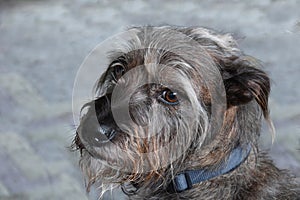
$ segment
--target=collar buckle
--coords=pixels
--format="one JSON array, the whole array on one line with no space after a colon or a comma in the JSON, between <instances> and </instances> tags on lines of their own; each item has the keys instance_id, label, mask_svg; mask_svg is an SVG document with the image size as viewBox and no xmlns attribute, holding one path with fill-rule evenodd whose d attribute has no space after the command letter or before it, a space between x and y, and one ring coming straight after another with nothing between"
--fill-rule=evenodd
<instances>
[{"instance_id":1,"label":"collar buckle","mask_svg":"<svg viewBox=\"0 0 300 200\"><path fill-rule=\"evenodd\" d=\"M188 171L181 173L175 176L173 180L173 184L171 184L172 186L173 191L179 193L192 188L193 186L193 184L190 176L189 171Z\"/></svg>"}]
</instances>

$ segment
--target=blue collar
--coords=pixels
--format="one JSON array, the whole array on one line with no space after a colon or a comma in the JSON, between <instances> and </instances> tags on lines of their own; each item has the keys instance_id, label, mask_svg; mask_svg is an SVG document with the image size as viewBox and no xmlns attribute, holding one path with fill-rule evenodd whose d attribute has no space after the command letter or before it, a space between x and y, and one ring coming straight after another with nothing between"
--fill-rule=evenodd
<instances>
[{"instance_id":1,"label":"blue collar","mask_svg":"<svg viewBox=\"0 0 300 200\"><path fill-rule=\"evenodd\" d=\"M176 175L173 180L169 186L167 190L170 192L175 193L173 192L179 193L192 188L194 184L196 184L216 177L230 172L234 170L244 162L247 158L251 150L251 146L249 143L247 146L243 148L239 146L232 150L226 161L222 162L215 170L207 169L191 170L185 171Z\"/></svg>"}]
</instances>

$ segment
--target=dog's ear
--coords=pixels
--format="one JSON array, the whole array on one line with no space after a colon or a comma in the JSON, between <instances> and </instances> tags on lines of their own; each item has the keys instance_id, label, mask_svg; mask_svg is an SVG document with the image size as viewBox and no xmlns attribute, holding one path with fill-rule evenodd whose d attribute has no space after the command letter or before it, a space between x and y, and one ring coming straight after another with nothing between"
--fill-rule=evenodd
<instances>
[{"instance_id":1,"label":"dog's ear","mask_svg":"<svg viewBox=\"0 0 300 200\"><path fill-rule=\"evenodd\" d=\"M260 69L258 61L251 57L247 56L242 56L235 59L231 62L226 63L224 68L222 68L222 73L226 92L227 102L227 107L235 106L248 103L254 99L258 103L262 110L265 117L268 118L268 99L270 91L270 80L266 73Z\"/></svg>"}]
</instances>

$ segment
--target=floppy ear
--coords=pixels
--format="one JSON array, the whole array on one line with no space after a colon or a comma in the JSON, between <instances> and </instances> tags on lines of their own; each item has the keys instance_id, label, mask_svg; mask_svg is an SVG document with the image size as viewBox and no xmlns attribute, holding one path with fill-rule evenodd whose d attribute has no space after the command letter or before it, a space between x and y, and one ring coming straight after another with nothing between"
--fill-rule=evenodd
<instances>
[{"instance_id":1,"label":"floppy ear","mask_svg":"<svg viewBox=\"0 0 300 200\"><path fill-rule=\"evenodd\" d=\"M223 76L226 93L228 107L235 106L248 103L254 99L258 103L262 110L265 118L268 118L268 99L270 91L270 80L266 73L260 69L258 62L253 58L246 56L242 56L229 63L226 63L226 65L223 69Z\"/></svg>"}]
</instances>

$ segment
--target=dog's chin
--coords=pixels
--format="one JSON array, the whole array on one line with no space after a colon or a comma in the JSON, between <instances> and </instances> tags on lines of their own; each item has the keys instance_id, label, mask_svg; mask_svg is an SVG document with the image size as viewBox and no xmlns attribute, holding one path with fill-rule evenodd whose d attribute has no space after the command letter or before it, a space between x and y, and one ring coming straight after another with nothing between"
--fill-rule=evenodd
<instances>
[{"instance_id":1,"label":"dog's chin","mask_svg":"<svg viewBox=\"0 0 300 200\"><path fill-rule=\"evenodd\" d=\"M101 177L102 181L109 180L108 182L114 181L120 182L137 179L136 176L140 177L148 174L156 172L161 171L164 167L169 165L169 159L163 160L160 158L164 158L163 155L159 155L160 152L143 153L139 152L133 152L132 149L127 151L117 145L122 142L115 140L115 143L111 142L100 147L92 147L88 145L84 146L82 150L82 154L80 163L83 170L87 172L86 176L91 176Z\"/></svg>"},{"instance_id":2,"label":"dog's chin","mask_svg":"<svg viewBox=\"0 0 300 200\"><path fill-rule=\"evenodd\" d=\"M91 154L88 149L84 149L80 161L80 166L84 174L86 180L87 186L88 191L91 185L94 185L101 188L101 190L107 190L107 188L111 189L112 187L122 185L122 184L142 179L146 173L143 172L143 170L146 170L141 168L142 162L133 159L122 157L116 154L116 152L109 152L105 153L102 151L98 152L96 156Z\"/></svg>"},{"instance_id":3,"label":"dog's chin","mask_svg":"<svg viewBox=\"0 0 300 200\"><path fill-rule=\"evenodd\" d=\"M87 192L89 192L91 188L91 186L95 186L95 188L99 188L101 192L102 193L110 189L112 189L114 183L120 183L124 177L120 177L120 173L116 170L110 167L109 165L105 164L105 162L113 162L113 159L109 160L104 160L106 159L105 157L101 158L100 155L98 158L94 158L85 148L82 153L82 155L79 162L80 163L80 167L83 173L85 181Z\"/></svg>"},{"instance_id":4,"label":"dog's chin","mask_svg":"<svg viewBox=\"0 0 300 200\"><path fill-rule=\"evenodd\" d=\"M83 172L86 184L86 188L89 193L92 186L98 190L100 190L100 196L102 196L105 192L121 186L123 190L126 189L126 193L128 193L128 187L132 187L131 184L148 184L150 185L160 181L156 171L144 173L138 169L138 165L135 169L133 166L130 172L128 166L126 171L126 166L123 166L123 168L117 167L107 163L112 163L117 162L116 158L111 157L108 161L107 155L103 155L103 158L99 157L95 158L92 156L85 150L82 155L80 162L80 166ZM136 189L134 185L133 190Z\"/></svg>"}]
</instances>

